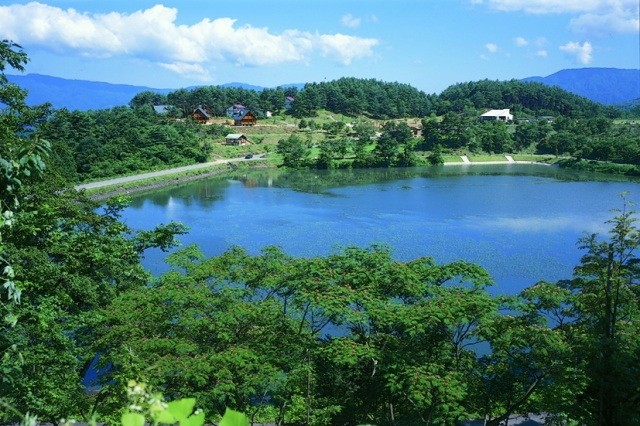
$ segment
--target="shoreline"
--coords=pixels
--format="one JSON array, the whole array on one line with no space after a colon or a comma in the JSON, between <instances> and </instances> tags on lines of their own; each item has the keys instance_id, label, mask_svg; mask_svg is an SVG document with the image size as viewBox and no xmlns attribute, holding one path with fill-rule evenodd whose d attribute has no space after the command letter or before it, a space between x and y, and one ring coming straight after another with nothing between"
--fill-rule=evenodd
<instances>
[{"instance_id":1,"label":"shoreline","mask_svg":"<svg viewBox=\"0 0 640 426\"><path fill-rule=\"evenodd\" d=\"M483 162L444 162L442 166L454 166L458 165L465 166L490 165L504 165L519 164L542 165L547 166L551 166L552 164L540 162L532 161L485 161Z\"/></svg>"},{"instance_id":2,"label":"shoreline","mask_svg":"<svg viewBox=\"0 0 640 426\"><path fill-rule=\"evenodd\" d=\"M234 164L239 159L231 159L180 167L153 172L149 172L130 176L76 185L73 187L79 191L97 189L103 189L102 191L88 194L89 198L95 201L102 201L114 196L139 194L173 186L178 186L198 180L235 171ZM466 167L488 165L504 165L519 164L551 166L551 164L532 161L504 161L464 162L446 162L441 165L448 167L457 166ZM202 171L194 174L179 175L189 171ZM228 166L223 168L213 168L205 171L208 167L221 166ZM144 182L149 179L157 179L150 182Z\"/></svg>"}]
</instances>

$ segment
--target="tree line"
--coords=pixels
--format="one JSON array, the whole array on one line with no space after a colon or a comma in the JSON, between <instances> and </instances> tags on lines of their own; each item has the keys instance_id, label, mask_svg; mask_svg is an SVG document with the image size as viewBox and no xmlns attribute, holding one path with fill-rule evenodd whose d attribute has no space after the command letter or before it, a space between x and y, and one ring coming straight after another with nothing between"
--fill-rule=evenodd
<instances>
[{"instance_id":1,"label":"tree line","mask_svg":"<svg viewBox=\"0 0 640 426\"><path fill-rule=\"evenodd\" d=\"M137 95L129 102L132 107L167 104L176 108L176 113L187 117L195 108L206 106L212 115L224 116L227 108L238 102L258 113L283 111L286 96L295 98L290 114L298 118L313 117L319 109L352 116L363 116L376 119L390 119L412 117L424 117L434 114L441 116L448 112L465 113L474 116L488 108L499 109L510 109L519 117L534 117L543 115L562 116L569 118L584 118L596 116L615 118L625 114L623 109L602 105L559 88L532 82L483 80L452 85L439 94L427 94L407 84L349 77L332 81L306 84L299 90L295 87L266 88L259 91L230 87L206 86L190 89L180 89L165 95L147 91Z\"/></svg>"},{"instance_id":2,"label":"tree line","mask_svg":"<svg viewBox=\"0 0 640 426\"><path fill-rule=\"evenodd\" d=\"M205 107L210 114L216 116L225 116L227 108L238 103L248 108L262 118L267 110L275 113L283 111L286 97L295 97L299 91L296 86L289 87L265 88L259 91L233 87L206 86L189 89L178 89L165 95L150 91L142 92L132 98L129 105L134 108L146 106L148 108L154 105L168 105L174 108L173 114L179 117L188 117L197 107Z\"/></svg>"}]
</instances>

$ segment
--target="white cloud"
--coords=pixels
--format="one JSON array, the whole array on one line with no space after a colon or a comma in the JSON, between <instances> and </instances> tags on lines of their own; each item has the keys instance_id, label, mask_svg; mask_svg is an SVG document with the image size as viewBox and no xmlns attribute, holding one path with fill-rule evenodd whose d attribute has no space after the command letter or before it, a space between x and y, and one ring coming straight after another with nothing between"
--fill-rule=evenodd
<instances>
[{"instance_id":1,"label":"white cloud","mask_svg":"<svg viewBox=\"0 0 640 426\"><path fill-rule=\"evenodd\" d=\"M362 19L354 17L350 14L345 14L341 19L341 23L345 26L351 28L356 28L360 26L361 20Z\"/></svg>"},{"instance_id":2,"label":"white cloud","mask_svg":"<svg viewBox=\"0 0 640 426\"><path fill-rule=\"evenodd\" d=\"M546 57L548 56L548 52L545 50L540 50L536 51L535 55L541 57Z\"/></svg>"},{"instance_id":3,"label":"white cloud","mask_svg":"<svg viewBox=\"0 0 640 426\"><path fill-rule=\"evenodd\" d=\"M495 53L498 51L498 47L496 44L492 43L487 43L485 46L486 50L490 53Z\"/></svg>"},{"instance_id":4,"label":"white cloud","mask_svg":"<svg viewBox=\"0 0 640 426\"><path fill-rule=\"evenodd\" d=\"M524 12L534 14L561 14L578 15L570 20L570 28L577 32L592 32L596 34L605 34L610 32L619 33L635 33L640 32L640 3L636 0L471 0L471 4L483 4L495 10L507 12Z\"/></svg>"},{"instance_id":5,"label":"white cloud","mask_svg":"<svg viewBox=\"0 0 640 426\"><path fill-rule=\"evenodd\" d=\"M577 42L569 42L564 45L560 46L559 49L565 52L569 55L575 58L576 61L584 65L589 64L592 60L592 54L593 50L592 46L590 42L585 42L581 44Z\"/></svg>"},{"instance_id":6,"label":"white cloud","mask_svg":"<svg viewBox=\"0 0 640 426\"><path fill-rule=\"evenodd\" d=\"M374 46L379 42L374 39L366 39L340 34L334 35L321 35L317 37L318 41L317 43L324 55L334 58L344 65L349 65L352 60L372 55Z\"/></svg>"},{"instance_id":7,"label":"white cloud","mask_svg":"<svg viewBox=\"0 0 640 426\"><path fill-rule=\"evenodd\" d=\"M371 55L378 40L338 34L314 34L293 29L277 34L265 27L237 26L236 20L229 18L205 19L192 25L179 25L175 22L179 10L160 5L128 14L114 12L106 14L94 14L82 13L72 9L63 9L35 2L0 7L0 39L10 39L25 46L36 46L53 51L105 58L117 56L127 56L152 61L174 72L202 79L208 76L207 68L217 61L227 62L242 66L259 66L308 61L310 55L318 52L343 64L348 64L356 59Z\"/></svg>"},{"instance_id":8,"label":"white cloud","mask_svg":"<svg viewBox=\"0 0 640 426\"><path fill-rule=\"evenodd\" d=\"M209 71L199 64L193 64L187 63L175 62L173 63L159 63L159 65L175 73L188 78L205 82L213 80Z\"/></svg>"},{"instance_id":9,"label":"white cloud","mask_svg":"<svg viewBox=\"0 0 640 426\"><path fill-rule=\"evenodd\" d=\"M623 33L629 33L640 32L640 18L637 10L635 15L618 13L615 12L603 14L584 14L570 21L570 28L577 33L594 33L600 35L610 32Z\"/></svg>"},{"instance_id":10,"label":"white cloud","mask_svg":"<svg viewBox=\"0 0 640 426\"><path fill-rule=\"evenodd\" d=\"M517 37L514 39L514 43L517 45L515 46L522 47L526 46L530 43L525 38L521 37Z\"/></svg>"}]
</instances>

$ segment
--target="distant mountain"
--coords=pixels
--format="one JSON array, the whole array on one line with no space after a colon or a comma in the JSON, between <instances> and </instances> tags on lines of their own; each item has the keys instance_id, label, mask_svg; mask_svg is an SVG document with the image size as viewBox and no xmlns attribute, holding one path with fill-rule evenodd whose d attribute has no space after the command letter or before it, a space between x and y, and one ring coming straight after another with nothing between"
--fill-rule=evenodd
<instances>
[{"instance_id":1,"label":"distant mountain","mask_svg":"<svg viewBox=\"0 0 640 426\"><path fill-rule=\"evenodd\" d=\"M610 105L622 104L640 98L640 69L592 68L583 68L581 69L568 69L562 70L546 77L530 77L520 80L525 81L539 82L551 86L556 86L573 93L603 104Z\"/></svg>"},{"instance_id":2,"label":"distant mountain","mask_svg":"<svg viewBox=\"0 0 640 426\"><path fill-rule=\"evenodd\" d=\"M162 89L131 85L67 79L38 74L27 74L25 75L7 75L9 81L23 88L28 90L27 104L34 105L50 102L57 109L66 108L70 110L88 110L107 109L117 106L127 105L136 94L145 91L150 91L163 94L167 94L177 89ZM221 87L235 87L247 90L262 91L264 87L234 82L221 85ZM297 87L301 89L305 84L288 84L281 87ZM198 86L186 88L193 89Z\"/></svg>"},{"instance_id":3,"label":"distant mountain","mask_svg":"<svg viewBox=\"0 0 640 426\"><path fill-rule=\"evenodd\" d=\"M25 75L7 75L9 81L23 88L28 90L27 103L33 105L49 102L57 109L64 108L72 110L108 109L117 106L127 105L134 96L143 91L151 91L166 94L175 89L157 89L141 86L114 84L81 80L72 80L37 74L27 74Z\"/></svg>"},{"instance_id":4,"label":"distant mountain","mask_svg":"<svg viewBox=\"0 0 640 426\"><path fill-rule=\"evenodd\" d=\"M247 90L260 91L264 90L265 88L261 86L257 86L245 83L235 82L230 82L232 83L227 83L220 85L219 86L223 88L239 88Z\"/></svg>"}]
</instances>

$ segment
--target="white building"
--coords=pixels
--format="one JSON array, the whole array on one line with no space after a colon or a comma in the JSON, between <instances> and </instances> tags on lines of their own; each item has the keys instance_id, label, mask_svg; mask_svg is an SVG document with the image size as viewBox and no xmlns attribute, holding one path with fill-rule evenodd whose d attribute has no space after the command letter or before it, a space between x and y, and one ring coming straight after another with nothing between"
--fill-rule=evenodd
<instances>
[{"instance_id":1,"label":"white building","mask_svg":"<svg viewBox=\"0 0 640 426\"><path fill-rule=\"evenodd\" d=\"M481 115L479 119L489 121L494 120L498 120L507 122L509 121L513 121L513 115L511 114L509 109L503 109L501 110L490 110Z\"/></svg>"}]
</instances>

